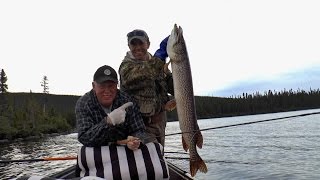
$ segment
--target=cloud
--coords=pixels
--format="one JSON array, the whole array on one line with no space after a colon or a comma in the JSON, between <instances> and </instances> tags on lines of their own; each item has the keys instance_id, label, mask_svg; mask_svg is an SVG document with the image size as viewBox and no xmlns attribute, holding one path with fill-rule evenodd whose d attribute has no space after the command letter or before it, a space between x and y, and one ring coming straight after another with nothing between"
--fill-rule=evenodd
<instances>
[{"instance_id":1,"label":"cloud","mask_svg":"<svg viewBox=\"0 0 320 180\"><path fill-rule=\"evenodd\" d=\"M318 89L320 85L320 75L319 66L314 66L295 71L286 73L279 75L275 78L250 80L250 79L238 82L228 87L221 90L211 92L211 96L226 97L242 95L242 93L246 93L250 94L258 92L262 94L269 90L278 92L285 89L288 90L292 89L293 91L300 90L298 89L308 91L311 89Z\"/></svg>"}]
</instances>

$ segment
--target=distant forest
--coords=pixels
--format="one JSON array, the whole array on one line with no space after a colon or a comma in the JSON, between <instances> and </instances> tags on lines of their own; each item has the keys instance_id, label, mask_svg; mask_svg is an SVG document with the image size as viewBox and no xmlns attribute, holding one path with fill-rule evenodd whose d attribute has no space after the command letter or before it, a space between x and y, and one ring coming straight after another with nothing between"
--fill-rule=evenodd
<instances>
[{"instance_id":1,"label":"distant forest","mask_svg":"<svg viewBox=\"0 0 320 180\"><path fill-rule=\"evenodd\" d=\"M32 136L41 136L44 134L71 132L75 130L76 123L74 111L75 104L80 96L62 95L56 95L44 93L7 93L0 94L0 139L10 140ZM263 94L258 93L250 94L244 93L240 96L230 97L195 96L196 110L198 119L215 118L222 117L248 115L300 110L320 108L320 93L319 89L310 91L299 90L295 91L291 90L285 90L278 92L269 90ZM169 121L177 121L177 116L176 109L167 114Z\"/></svg>"}]
</instances>

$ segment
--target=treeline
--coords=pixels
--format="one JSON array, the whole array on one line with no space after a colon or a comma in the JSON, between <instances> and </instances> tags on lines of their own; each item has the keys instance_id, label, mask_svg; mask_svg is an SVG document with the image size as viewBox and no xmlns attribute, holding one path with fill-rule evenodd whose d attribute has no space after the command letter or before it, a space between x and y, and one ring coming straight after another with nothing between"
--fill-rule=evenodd
<instances>
[{"instance_id":1,"label":"treeline","mask_svg":"<svg viewBox=\"0 0 320 180\"><path fill-rule=\"evenodd\" d=\"M57 95L41 93L4 93L0 95L0 139L14 139L37 135L52 133L59 133L74 130L76 123L74 111L75 104L80 96L62 95ZM310 91L299 90L295 91L291 90L285 90L278 92L269 90L263 94L258 93L250 94L244 93L240 96L230 97L227 98L223 97L197 96L195 98L196 108L198 119L246 115L269 113L320 108L320 89ZM178 120L176 110L168 113L168 121L174 121Z\"/></svg>"},{"instance_id":2,"label":"treeline","mask_svg":"<svg viewBox=\"0 0 320 180\"><path fill-rule=\"evenodd\" d=\"M300 110L312 109L316 108L320 108L320 89L306 91L298 89L297 91L289 90L285 89L279 92L270 90L265 92L262 94L258 92L252 94L244 93L240 96L236 96L227 98L204 96L195 96L196 110L198 119L214 118L221 117L248 115L281 112ZM168 113L168 117L169 121L173 121L177 120L177 116L176 111Z\"/></svg>"},{"instance_id":3,"label":"treeline","mask_svg":"<svg viewBox=\"0 0 320 180\"><path fill-rule=\"evenodd\" d=\"M79 96L56 95L41 93L4 93L0 95L0 139L12 139L23 138L31 136L40 136L44 134L60 133L74 130L75 124L74 106Z\"/></svg>"}]
</instances>

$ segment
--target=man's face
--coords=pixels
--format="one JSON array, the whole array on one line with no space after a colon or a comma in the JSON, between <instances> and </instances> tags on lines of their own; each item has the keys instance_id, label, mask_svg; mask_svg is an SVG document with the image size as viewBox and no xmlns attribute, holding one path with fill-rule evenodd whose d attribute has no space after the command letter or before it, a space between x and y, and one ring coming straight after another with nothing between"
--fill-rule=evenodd
<instances>
[{"instance_id":1,"label":"man's face","mask_svg":"<svg viewBox=\"0 0 320 180\"><path fill-rule=\"evenodd\" d=\"M149 47L150 44L147 42L143 41L139 39L135 39L131 40L131 41L129 45L129 48L132 54L135 58L136 59L143 60L147 60L145 59L149 56L147 56L147 51Z\"/></svg>"},{"instance_id":2,"label":"man's face","mask_svg":"<svg viewBox=\"0 0 320 180\"><path fill-rule=\"evenodd\" d=\"M104 106L105 107L109 107L113 104L112 103L116 96L117 92L117 83L116 83L112 81L106 81L104 82L99 84L95 82L92 83L93 87L93 89L95 92L98 100L100 104Z\"/></svg>"}]
</instances>

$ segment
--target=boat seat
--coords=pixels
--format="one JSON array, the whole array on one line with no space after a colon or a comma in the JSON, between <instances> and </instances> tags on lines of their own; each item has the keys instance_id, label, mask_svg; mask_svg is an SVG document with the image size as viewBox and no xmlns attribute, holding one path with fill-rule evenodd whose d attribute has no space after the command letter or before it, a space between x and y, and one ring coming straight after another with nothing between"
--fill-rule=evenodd
<instances>
[{"instance_id":1,"label":"boat seat","mask_svg":"<svg viewBox=\"0 0 320 180\"><path fill-rule=\"evenodd\" d=\"M127 148L127 146L118 145L114 145L98 147L87 147L83 146L79 148L78 157L77 163L80 169L80 177L91 176L95 176L100 177L106 179L149 179L157 179L161 180L165 179L169 179L169 173L168 166L164 157L163 156L163 147L158 143L151 142L144 145L137 150L133 151Z\"/></svg>"}]
</instances>

